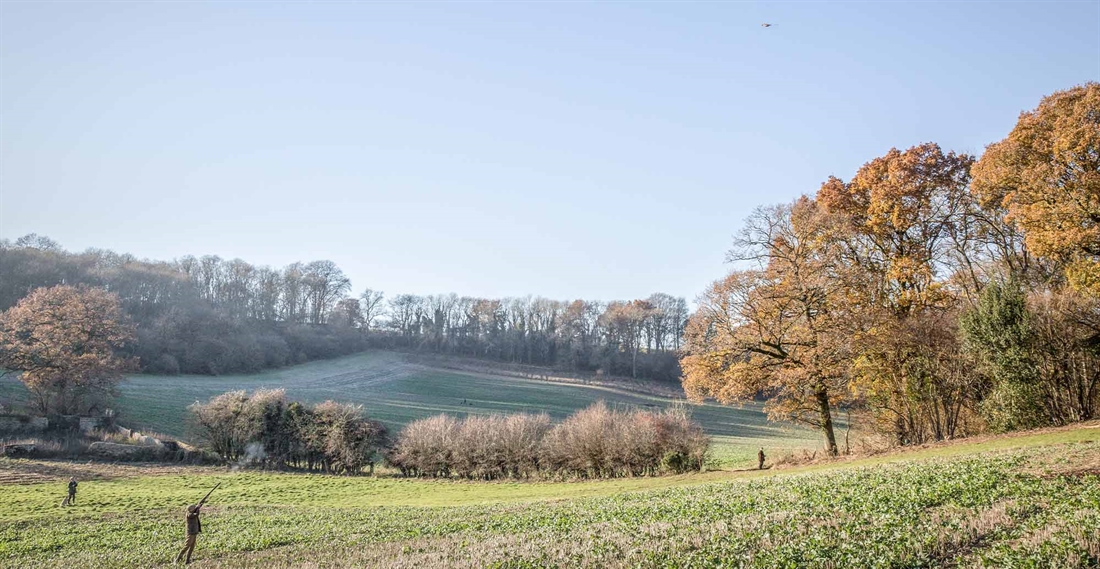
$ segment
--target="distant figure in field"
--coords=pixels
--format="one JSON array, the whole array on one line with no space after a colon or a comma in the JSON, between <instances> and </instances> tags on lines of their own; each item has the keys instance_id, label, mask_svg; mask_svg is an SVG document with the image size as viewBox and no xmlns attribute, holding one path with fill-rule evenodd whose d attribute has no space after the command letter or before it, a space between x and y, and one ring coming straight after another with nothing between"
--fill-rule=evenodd
<instances>
[{"instance_id":1,"label":"distant figure in field","mask_svg":"<svg viewBox=\"0 0 1100 569\"><path fill-rule=\"evenodd\" d=\"M186 540L184 548L178 554L174 562L178 564L186 552L186 558L185 563L190 564L192 555L195 548L198 535L202 531L200 517L201 504L189 505L186 512Z\"/></svg>"},{"instance_id":2,"label":"distant figure in field","mask_svg":"<svg viewBox=\"0 0 1100 569\"><path fill-rule=\"evenodd\" d=\"M758 461L758 469L763 469L766 458L763 448L760 448L757 455Z\"/></svg>"},{"instance_id":3,"label":"distant figure in field","mask_svg":"<svg viewBox=\"0 0 1100 569\"><path fill-rule=\"evenodd\" d=\"M75 477L71 477L68 483L68 493L66 498L62 504L63 506L67 505L71 505L75 504L75 501L78 483Z\"/></svg>"}]
</instances>

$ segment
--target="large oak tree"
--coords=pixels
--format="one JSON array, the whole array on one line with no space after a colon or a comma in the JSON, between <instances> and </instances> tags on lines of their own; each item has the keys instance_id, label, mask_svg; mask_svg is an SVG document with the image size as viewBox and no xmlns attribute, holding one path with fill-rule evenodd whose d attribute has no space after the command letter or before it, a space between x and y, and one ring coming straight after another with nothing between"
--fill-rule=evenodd
<instances>
[{"instance_id":1,"label":"large oak tree","mask_svg":"<svg viewBox=\"0 0 1100 569\"><path fill-rule=\"evenodd\" d=\"M100 396L111 393L124 372L134 368L134 360L120 356L115 352L134 339L134 328L123 313L117 296L101 289L60 286L36 289L0 316L0 368L21 373L20 378L33 395L36 406L41 413L74 414L87 412Z\"/></svg>"},{"instance_id":2,"label":"large oak tree","mask_svg":"<svg viewBox=\"0 0 1100 569\"><path fill-rule=\"evenodd\" d=\"M755 263L755 268L735 271L706 290L685 332L686 353L681 362L684 373L684 388L693 400L711 396L724 403L750 400L761 394L769 398L767 409L771 417L798 421L821 428L829 454L838 454L833 418L833 407L849 399L847 372L851 359L850 342L851 292L862 288L853 286L851 275L840 254L836 218L826 214L812 199L803 198L793 204L759 209L754 213L730 255L732 261Z\"/></svg>"}]
</instances>

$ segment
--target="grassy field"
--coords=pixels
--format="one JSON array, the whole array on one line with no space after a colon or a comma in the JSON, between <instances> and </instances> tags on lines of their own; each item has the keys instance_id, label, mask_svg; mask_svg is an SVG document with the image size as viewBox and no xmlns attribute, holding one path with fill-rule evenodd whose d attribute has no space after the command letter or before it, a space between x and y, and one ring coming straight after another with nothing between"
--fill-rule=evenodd
<instances>
[{"instance_id":1,"label":"grassy field","mask_svg":"<svg viewBox=\"0 0 1100 569\"><path fill-rule=\"evenodd\" d=\"M4 486L5 507L0 510L0 567L146 567L169 563L181 541L182 505L195 500L214 482L223 482L205 516L198 567L714 567L737 566L778 567L1096 567L1100 562L1100 429L1095 425L936 447L862 459L770 471L712 472L689 476L574 483L471 483L379 478L235 472L210 468L136 467L0 460L0 473L17 474L36 483ZM69 474L84 478L77 506L61 510L57 505Z\"/></svg>"},{"instance_id":2,"label":"grassy field","mask_svg":"<svg viewBox=\"0 0 1100 569\"><path fill-rule=\"evenodd\" d=\"M437 369L409 363L403 354L381 351L372 351L332 360L320 361L257 374L216 376L165 376L137 375L127 378L120 386L121 395L117 403L121 423L178 437L187 437L185 418L187 405L234 389L285 388L290 398L312 402L330 399L362 404L368 414L396 429L409 421L441 413L454 415L522 412L547 412L556 421L601 399L611 405L664 407L678 402L673 399L616 389ZM741 408L711 404L689 406L693 416L714 439L714 457L721 465L740 466L751 463L759 446L767 447L772 457L797 450L821 448L821 437L815 430L767 422L759 404L751 403ZM21 398L22 387L12 377L0 379L0 398Z\"/></svg>"}]
</instances>

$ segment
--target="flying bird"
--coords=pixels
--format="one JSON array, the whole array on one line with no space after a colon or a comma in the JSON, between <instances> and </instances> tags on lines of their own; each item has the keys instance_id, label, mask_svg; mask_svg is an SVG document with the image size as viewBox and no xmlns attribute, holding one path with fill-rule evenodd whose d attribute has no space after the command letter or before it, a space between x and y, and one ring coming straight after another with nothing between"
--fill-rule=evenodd
<instances>
[{"instance_id":1,"label":"flying bird","mask_svg":"<svg viewBox=\"0 0 1100 569\"><path fill-rule=\"evenodd\" d=\"M768 23L764 23L763 22L762 27L767 28L772 26L772 24Z\"/></svg>"}]
</instances>

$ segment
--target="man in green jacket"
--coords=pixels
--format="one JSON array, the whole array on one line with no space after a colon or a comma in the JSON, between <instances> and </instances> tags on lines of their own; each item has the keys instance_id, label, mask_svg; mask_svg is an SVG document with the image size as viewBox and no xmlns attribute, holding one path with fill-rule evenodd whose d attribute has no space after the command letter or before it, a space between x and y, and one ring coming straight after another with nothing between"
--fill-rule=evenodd
<instances>
[{"instance_id":1,"label":"man in green jacket","mask_svg":"<svg viewBox=\"0 0 1100 569\"><path fill-rule=\"evenodd\" d=\"M178 564L186 552L186 558L185 563L190 564L192 555L195 548L198 535L202 532L200 518L201 504L188 506L186 513L186 540L184 548L180 551L174 562Z\"/></svg>"}]
</instances>

